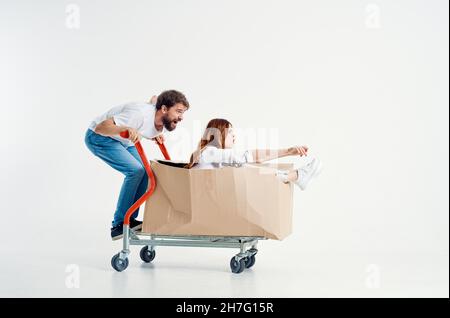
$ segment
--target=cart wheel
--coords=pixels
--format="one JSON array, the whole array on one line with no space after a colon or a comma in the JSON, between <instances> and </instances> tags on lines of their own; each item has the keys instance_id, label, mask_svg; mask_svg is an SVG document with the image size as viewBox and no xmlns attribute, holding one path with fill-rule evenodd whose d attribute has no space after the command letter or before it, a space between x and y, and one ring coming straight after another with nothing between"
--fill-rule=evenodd
<instances>
[{"instance_id":1,"label":"cart wheel","mask_svg":"<svg viewBox=\"0 0 450 318\"><path fill-rule=\"evenodd\" d=\"M250 268L255 265L256 260L255 255L251 255L253 256L247 257L245 259L245 266L246 268Z\"/></svg>"},{"instance_id":2,"label":"cart wheel","mask_svg":"<svg viewBox=\"0 0 450 318\"><path fill-rule=\"evenodd\" d=\"M235 257L233 257L230 262L230 267L232 272L235 273L242 273L245 268L245 261L246 260L242 259L239 261L237 261Z\"/></svg>"},{"instance_id":3,"label":"cart wheel","mask_svg":"<svg viewBox=\"0 0 450 318\"><path fill-rule=\"evenodd\" d=\"M120 253L119 253L115 255L114 255L111 260L111 264L114 269L119 272L121 272L127 268L129 263L129 262L128 258L123 259L125 260L120 259Z\"/></svg>"},{"instance_id":4,"label":"cart wheel","mask_svg":"<svg viewBox=\"0 0 450 318\"><path fill-rule=\"evenodd\" d=\"M140 256L143 261L147 263L149 263L153 261L155 257L156 252L154 251L156 250L150 250L149 251L148 246L144 246L141 250L140 252Z\"/></svg>"}]
</instances>

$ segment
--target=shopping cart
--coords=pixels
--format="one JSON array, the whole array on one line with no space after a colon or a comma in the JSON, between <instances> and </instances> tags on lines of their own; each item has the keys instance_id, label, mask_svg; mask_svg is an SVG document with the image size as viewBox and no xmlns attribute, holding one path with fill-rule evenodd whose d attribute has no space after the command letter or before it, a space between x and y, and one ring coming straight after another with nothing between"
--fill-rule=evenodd
<instances>
[{"instance_id":1,"label":"shopping cart","mask_svg":"<svg viewBox=\"0 0 450 318\"><path fill-rule=\"evenodd\" d=\"M150 164L139 141L135 145L135 146L142 160L147 174L149 178L150 186L146 193L133 204L128 210L125 216L123 226L123 247L122 251L114 255L111 260L111 265L116 271L121 272L125 270L129 265L130 245L139 245L143 246L140 252L140 257L144 262L149 263L153 261L156 255L155 246L162 246L202 247L226 248L237 248L241 251L231 258L230 265L232 273L241 273L247 268L251 268L255 263L255 257L258 251L257 244L259 240L267 239L263 237L235 236L179 236L159 235L155 233L144 233L130 229L130 217L136 210L140 206L152 195L156 187L156 179L151 169ZM170 157L164 144L157 143L166 160L170 160ZM124 138L128 138L130 134L126 131L119 134Z\"/></svg>"}]
</instances>

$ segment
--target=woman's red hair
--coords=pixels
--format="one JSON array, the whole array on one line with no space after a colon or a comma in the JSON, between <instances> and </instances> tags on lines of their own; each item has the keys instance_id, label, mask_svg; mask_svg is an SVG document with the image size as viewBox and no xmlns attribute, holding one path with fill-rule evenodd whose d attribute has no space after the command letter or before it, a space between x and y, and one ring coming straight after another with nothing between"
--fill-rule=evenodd
<instances>
[{"instance_id":1,"label":"woman's red hair","mask_svg":"<svg viewBox=\"0 0 450 318\"><path fill-rule=\"evenodd\" d=\"M212 119L208 124L195 152L191 156L190 163L185 167L189 169L193 167L197 164L200 157L204 149L208 146L214 146L221 149L225 149L225 140L227 136L228 129L232 127L231 123L227 120L218 118L216 119Z\"/></svg>"}]
</instances>

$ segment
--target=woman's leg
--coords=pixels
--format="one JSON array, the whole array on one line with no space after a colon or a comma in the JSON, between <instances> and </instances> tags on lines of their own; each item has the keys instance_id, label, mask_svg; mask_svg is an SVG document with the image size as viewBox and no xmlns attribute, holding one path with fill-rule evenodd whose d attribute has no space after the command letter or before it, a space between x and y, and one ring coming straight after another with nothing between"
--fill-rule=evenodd
<instances>
[{"instance_id":1,"label":"woman's leg","mask_svg":"<svg viewBox=\"0 0 450 318\"><path fill-rule=\"evenodd\" d=\"M321 164L320 159L314 158L307 163L307 164L302 167L298 169L288 171L282 170L277 171L277 175L284 183L292 182L299 186L301 190L305 190L307 186L311 179L319 174L321 169Z\"/></svg>"},{"instance_id":2,"label":"woman's leg","mask_svg":"<svg viewBox=\"0 0 450 318\"><path fill-rule=\"evenodd\" d=\"M279 179L285 183L288 183L296 180L297 179L296 175L295 178L291 175L297 172L295 171L297 170L290 170L292 171L286 170L277 170L276 175Z\"/></svg>"}]
</instances>

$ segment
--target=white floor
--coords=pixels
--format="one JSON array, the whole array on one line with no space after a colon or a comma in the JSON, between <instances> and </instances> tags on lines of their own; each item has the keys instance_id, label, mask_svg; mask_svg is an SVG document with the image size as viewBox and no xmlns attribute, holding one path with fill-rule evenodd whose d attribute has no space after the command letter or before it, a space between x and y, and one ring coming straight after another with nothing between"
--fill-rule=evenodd
<instances>
[{"instance_id":1,"label":"white floor","mask_svg":"<svg viewBox=\"0 0 450 318\"><path fill-rule=\"evenodd\" d=\"M39 238L26 244L14 244L13 237L8 248L3 250L0 265L0 297L7 297L448 297L449 290L448 269L448 255L410 254L350 254L334 252L311 253L304 250L304 245L289 239L283 242L265 241L260 243L255 267L237 275L230 272L228 263L235 250L173 247L161 247L157 249L157 256L152 264L143 264L139 257L139 247L133 247L128 269L119 274L110 267L110 257L121 249L119 241L112 244L102 233L93 235L86 231L84 238L63 237L53 243L44 243L51 240L51 235ZM40 247L37 242L43 243Z\"/></svg>"}]
</instances>

